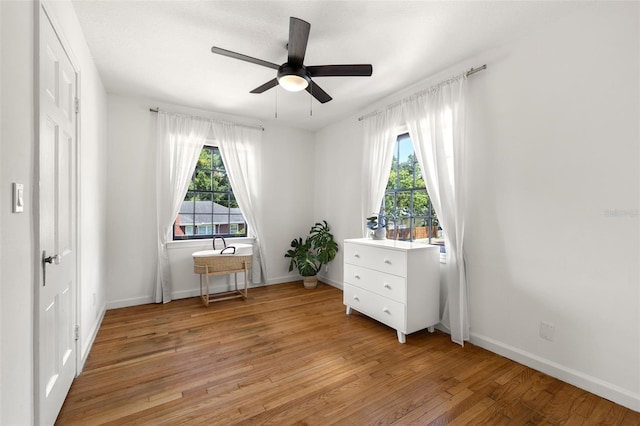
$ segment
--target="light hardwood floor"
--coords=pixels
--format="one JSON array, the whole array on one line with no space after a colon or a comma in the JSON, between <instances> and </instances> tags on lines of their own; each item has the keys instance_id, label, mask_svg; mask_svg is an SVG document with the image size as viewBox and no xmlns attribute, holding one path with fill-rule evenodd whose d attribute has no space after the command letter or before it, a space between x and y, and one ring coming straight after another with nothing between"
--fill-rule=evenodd
<instances>
[{"instance_id":1,"label":"light hardwood floor","mask_svg":"<svg viewBox=\"0 0 640 426\"><path fill-rule=\"evenodd\" d=\"M109 425L137 424L168 425L185 424L362 425L377 424L418 425L459 424L514 425L537 424L589 424L640 425L640 414L470 344L461 347L451 342L447 334L423 331L408 335L406 344L398 344L395 331L358 313L346 317L341 291L323 283L316 290L304 290L301 283L290 283L249 290L249 300L232 300L214 303L206 309L198 298L180 300L164 305L148 305L112 310L107 312L83 372L75 381L59 416L57 424Z\"/></svg>"}]
</instances>

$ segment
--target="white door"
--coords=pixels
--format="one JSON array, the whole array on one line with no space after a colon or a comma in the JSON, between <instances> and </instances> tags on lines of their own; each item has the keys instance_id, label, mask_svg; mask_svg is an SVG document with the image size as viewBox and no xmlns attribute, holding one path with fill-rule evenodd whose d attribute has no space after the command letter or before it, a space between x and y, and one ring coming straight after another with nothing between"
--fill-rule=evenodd
<instances>
[{"instance_id":1,"label":"white door","mask_svg":"<svg viewBox=\"0 0 640 426\"><path fill-rule=\"evenodd\" d=\"M41 257L40 280L36 294L38 301L38 318L36 324L37 424L49 425L55 422L76 373L76 343L75 339L76 307L76 115L75 107L76 91L76 73L46 13L41 6L40 10L39 73L39 229Z\"/></svg>"}]
</instances>

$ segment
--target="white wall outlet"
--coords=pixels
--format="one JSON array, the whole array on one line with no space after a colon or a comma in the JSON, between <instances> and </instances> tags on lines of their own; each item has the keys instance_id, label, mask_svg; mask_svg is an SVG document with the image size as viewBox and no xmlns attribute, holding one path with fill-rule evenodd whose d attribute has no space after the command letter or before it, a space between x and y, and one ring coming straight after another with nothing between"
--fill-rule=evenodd
<instances>
[{"instance_id":1,"label":"white wall outlet","mask_svg":"<svg viewBox=\"0 0 640 426\"><path fill-rule=\"evenodd\" d=\"M539 333L541 338L550 341L554 341L554 336L555 328L552 324L544 322L540 322L540 329Z\"/></svg>"}]
</instances>

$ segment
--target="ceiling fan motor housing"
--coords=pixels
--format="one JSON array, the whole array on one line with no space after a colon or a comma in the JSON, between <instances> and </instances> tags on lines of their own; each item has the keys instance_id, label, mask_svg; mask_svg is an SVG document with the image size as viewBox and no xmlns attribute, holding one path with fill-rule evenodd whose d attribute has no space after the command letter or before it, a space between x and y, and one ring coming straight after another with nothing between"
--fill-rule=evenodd
<instances>
[{"instance_id":1,"label":"ceiling fan motor housing","mask_svg":"<svg viewBox=\"0 0 640 426\"><path fill-rule=\"evenodd\" d=\"M292 65L288 63L284 63L278 68L277 75L277 79L280 84L288 90L293 91L303 90L308 86L311 81L311 77L310 74L304 65L300 66ZM295 90L291 86L295 86Z\"/></svg>"}]
</instances>

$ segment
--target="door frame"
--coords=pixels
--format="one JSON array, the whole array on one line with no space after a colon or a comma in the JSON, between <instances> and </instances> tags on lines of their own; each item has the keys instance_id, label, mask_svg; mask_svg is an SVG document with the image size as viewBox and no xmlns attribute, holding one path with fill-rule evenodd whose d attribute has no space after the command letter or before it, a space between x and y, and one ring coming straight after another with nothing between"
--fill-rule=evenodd
<instances>
[{"instance_id":1,"label":"door frame","mask_svg":"<svg viewBox=\"0 0 640 426\"><path fill-rule=\"evenodd\" d=\"M55 17L51 7L46 0L35 0L34 5L34 38L33 42L34 64L33 84L34 118L34 159L32 199L33 208L32 223L34 235L33 268L33 289L34 293L32 309L33 313L33 347L32 358L33 372L34 424L39 424L41 416L40 409L40 387L47 384L40 384L39 369L39 350L40 344L39 321L40 316L39 305L39 291L43 276L41 260L42 247L40 241L40 191L39 187L40 177L40 131L41 115L40 92L40 47L41 25L49 24L44 19L49 21L62 47L70 62L75 74L75 94L76 102L80 101L80 69L76 58L70 48L70 43L66 40L60 24ZM75 180L75 192L72 205L75 210L75 264L73 288L75 300L72 307L75 327L79 327L80 321L80 278L81 274L80 257L80 186L79 172L81 168L80 157L80 120L81 116L76 106L74 169L72 170ZM74 366L76 378L81 371L81 337L76 333Z\"/></svg>"}]
</instances>

